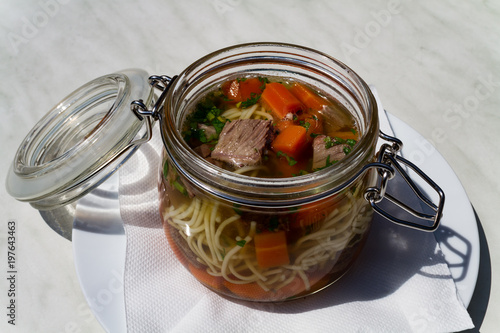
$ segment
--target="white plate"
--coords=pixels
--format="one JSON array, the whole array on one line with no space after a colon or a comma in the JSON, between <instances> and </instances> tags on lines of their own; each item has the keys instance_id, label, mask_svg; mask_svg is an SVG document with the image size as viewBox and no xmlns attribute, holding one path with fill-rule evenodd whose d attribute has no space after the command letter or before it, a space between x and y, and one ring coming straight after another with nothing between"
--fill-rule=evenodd
<instances>
[{"instance_id":1,"label":"white plate","mask_svg":"<svg viewBox=\"0 0 500 333\"><path fill-rule=\"evenodd\" d=\"M120 218L117 193L118 177L114 176L96 190L81 200L77 206L77 216L73 231L73 249L76 268L83 292L94 314L107 332L126 332L126 324L123 282L126 248L126 239ZM420 135L405 123L393 116L388 115L395 136L404 142L403 155L415 163L442 188L446 195L445 207L441 226L435 234L442 247L460 296L465 306L469 304L475 288L479 267L480 245L475 216L468 198L460 182L451 168L440 154Z\"/></svg>"}]
</instances>

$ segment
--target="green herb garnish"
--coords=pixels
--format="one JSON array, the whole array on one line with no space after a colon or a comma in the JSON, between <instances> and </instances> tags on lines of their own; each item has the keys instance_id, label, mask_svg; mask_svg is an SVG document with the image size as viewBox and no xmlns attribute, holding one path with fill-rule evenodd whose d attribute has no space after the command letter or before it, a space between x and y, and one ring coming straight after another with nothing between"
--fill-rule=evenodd
<instances>
[{"instance_id":1,"label":"green herb garnish","mask_svg":"<svg viewBox=\"0 0 500 333\"><path fill-rule=\"evenodd\" d=\"M296 160L291 157L290 157L285 153L281 152L283 151L278 151L276 154L277 157L284 157L287 161L290 166L292 166L296 164L297 162Z\"/></svg>"},{"instance_id":2,"label":"green herb garnish","mask_svg":"<svg viewBox=\"0 0 500 333\"><path fill-rule=\"evenodd\" d=\"M268 229L269 231L273 231L277 229L279 225L279 220L277 216L272 216L270 219Z\"/></svg>"},{"instance_id":3,"label":"green herb garnish","mask_svg":"<svg viewBox=\"0 0 500 333\"><path fill-rule=\"evenodd\" d=\"M245 101L241 102L240 107L243 108L247 108L257 103L260 98L261 94L251 93L250 98L249 98Z\"/></svg>"},{"instance_id":4,"label":"green herb garnish","mask_svg":"<svg viewBox=\"0 0 500 333\"><path fill-rule=\"evenodd\" d=\"M241 247L245 247L243 246L247 243L246 242L245 240L240 240L236 242L236 246L237 245Z\"/></svg>"},{"instance_id":5,"label":"green herb garnish","mask_svg":"<svg viewBox=\"0 0 500 333\"><path fill-rule=\"evenodd\" d=\"M241 206L240 204L233 204L233 209L235 212L237 214L241 216L242 215Z\"/></svg>"},{"instance_id":6,"label":"green herb garnish","mask_svg":"<svg viewBox=\"0 0 500 333\"><path fill-rule=\"evenodd\" d=\"M307 129L305 130L309 130L311 124L308 122L306 122L302 120L300 122L299 120L299 125L305 128Z\"/></svg>"}]
</instances>

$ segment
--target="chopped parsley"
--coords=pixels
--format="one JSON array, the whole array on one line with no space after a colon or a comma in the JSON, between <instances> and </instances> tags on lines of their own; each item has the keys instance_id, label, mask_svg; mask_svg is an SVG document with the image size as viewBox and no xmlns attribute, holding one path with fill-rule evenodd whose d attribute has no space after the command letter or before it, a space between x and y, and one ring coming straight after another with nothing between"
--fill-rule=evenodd
<instances>
[{"instance_id":1,"label":"chopped parsley","mask_svg":"<svg viewBox=\"0 0 500 333\"><path fill-rule=\"evenodd\" d=\"M287 161L290 166L292 166L296 164L297 162L296 160L281 151L278 151L276 154L277 157L284 157Z\"/></svg>"},{"instance_id":2,"label":"chopped parsley","mask_svg":"<svg viewBox=\"0 0 500 333\"><path fill-rule=\"evenodd\" d=\"M318 168L314 169L314 171L318 171L326 168L333 165L339 161L336 160L330 161L330 155L328 156L327 157L325 166Z\"/></svg>"},{"instance_id":3,"label":"chopped parsley","mask_svg":"<svg viewBox=\"0 0 500 333\"><path fill-rule=\"evenodd\" d=\"M308 174L308 172L304 170L300 169L302 170L299 170L299 172L295 174L293 172L292 175L293 177L300 176Z\"/></svg>"},{"instance_id":4,"label":"chopped parsley","mask_svg":"<svg viewBox=\"0 0 500 333\"><path fill-rule=\"evenodd\" d=\"M244 246L246 243L246 241L244 240L240 240L236 242L236 245L241 247L245 247Z\"/></svg>"},{"instance_id":5,"label":"chopped parsley","mask_svg":"<svg viewBox=\"0 0 500 333\"><path fill-rule=\"evenodd\" d=\"M233 210L234 210L236 214L241 215L242 215L241 206L240 204L233 204Z\"/></svg>"},{"instance_id":6,"label":"chopped parsley","mask_svg":"<svg viewBox=\"0 0 500 333\"><path fill-rule=\"evenodd\" d=\"M325 148L328 149L336 145L341 144L346 144L350 147L344 147L344 152L347 154L351 151L353 146L356 144L356 140L350 139L345 140L341 138L337 137L332 138L330 137L325 137L324 141L325 143ZM348 152L345 151L348 150Z\"/></svg>"},{"instance_id":7,"label":"chopped parsley","mask_svg":"<svg viewBox=\"0 0 500 333\"><path fill-rule=\"evenodd\" d=\"M250 97L245 101L241 102L242 103L238 106L242 108L247 108L255 104L259 101L261 94L251 93Z\"/></svg>"},{"instance_id":8,"label":"chopped parsley","mask_svg":"<svg viewBox=\"0 0 500 333\"><path fill-rule=\"evenodd\" d=\"M279 226L279 220L277 216L272 216L270 219L268 227L269 232L270 231L275 231Z\"/></svg>"},{"instance_id":9,"label":"chopped parsley","mask_svg":"<svg viewBox=\"0 0 500 333\"><path fill-rule=\"evenodd\" d=\"M187 141L194 139L204 143L209 142L213 140L217 140L225 124L228 120L220 115L224 112L215 106L213 94L210 94L209 96L197 104L193 113L188 116L186 129L183 133L184 139ZM217 135L207 138L205 132L199 129L198 124L203 124L214 127Z\"/></svg>"},{"instance_id":10,"label":"chopped parsley","mask_svg":"<svg viewBox=\"0 0 500 333\"><path fill-rule=\"evenodd\" d=\"M336 144L334 140L332 140L332 138L328 136L324 138L325 145L325 149L328 149L332 147Z\"/></svg>"},{"instance_id":11,"label":"chopped parsley","mask_svg":"<svg viewBox=\"0 0 500 333\"><path fill-rule=\"evenodd\" d=\"M304 127L305 128L307 129L305 130L309 130L311 124L308 122L301 120L300 122L299 120L299 125Z\"/></svg>"}]
</instances>

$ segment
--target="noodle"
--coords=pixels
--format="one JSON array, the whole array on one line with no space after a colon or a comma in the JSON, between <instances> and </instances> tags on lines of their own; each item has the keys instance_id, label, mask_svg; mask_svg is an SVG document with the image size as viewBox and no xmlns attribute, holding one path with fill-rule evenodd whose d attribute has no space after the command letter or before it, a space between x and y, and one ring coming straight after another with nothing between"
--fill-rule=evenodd
<instances>
[{"instance_id":1,"label":"noodle","mask_svg":"<svg viewBox=\"0 0 500 333\"><path fill-rule=\"evenodd\" d=\"M279 290L293 282L298 275L308 291L311 287L307 272L314 267L323 267L328 262L337 259L339 255L348 245L357 234L363 233L366 229L371 217L370 210L356 202L354 196L347 196L349 202L329 213L318 230L297 240L291 252L297 254L292 263L284 266L265 269L258 267L255 255L245 249L250 246L256 231L257 222L252 221L244 238L236 235L232 240L233 244L229 251L225 253L226 246L222 241L224 235L229 226L241 223L241 218L237 213L221 220L221 210L218 204L214 204L209 200L193 198L190 205L182 205L177 209L173 207L164 211L164 219L179 232L186 241L189 247L197 257L197 261L207 266L208 273L214 276L222 276L226 281L237 284L243 284L256 282L264 291ZM194 226L186 230L186 223ZM244 242L243 246L238 245L238 241ZM357 214L359 218L352 218Z\"/></svg>"}]
</instances>

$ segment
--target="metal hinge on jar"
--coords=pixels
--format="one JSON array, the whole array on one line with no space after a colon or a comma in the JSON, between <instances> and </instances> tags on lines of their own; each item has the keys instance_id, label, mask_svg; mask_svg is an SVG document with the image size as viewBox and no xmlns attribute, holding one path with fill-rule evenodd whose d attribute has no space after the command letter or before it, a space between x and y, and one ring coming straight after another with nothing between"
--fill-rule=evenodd
<instances>
[{"instance_id":1,"label":"metal hinge on jar","mask_svg":"<svg viewBox=\"0 0 500 333\"><path fill-rule=\"evenodd\" d=\"M161 91L161 93L159 97L151 103L153 106L150 110L142 99L132 101L131 106L130 105L131 110L138 119L142 121L146 118L146 123L147 133L143 139L145 141L149 141L152 136L152 123L160 118L163 111L163 106L168 90L169 84L178 76L171 77L164 75L153 75L148 78L149 84L152 90L157 89Z\"/></svg>"},{"instance_id":2,"label":"metal hinge on jar","mask_svg":"<svg viewBox=\"0 0 500 333\"><path fill-rule=\"evenodd\" d=\"M432 232L438 228L440 219L441 219L445 196L441 188L433 181L421 170L415 165L398 154L404 144L398 139L380 131L379 137L389 143L383 143L378 153L378 161L369 165L376 168L378 173L378 180L376 186L367 188L365 192L365 198L370 204L375 211L387 219L397 224L424 231ZM423 212L411 207L387 192L389 181L395 177L396 173L400 175L421 203L420 207L429 210L429 212ZM429 198L410 177L405 168L409 168L418 176L423 180L438 194L437 205L429 199ZM388 212L380 206L385 199L405 212L416 218L423 223L414 222L399 218Z\"/></svg>"}]
</instances>

